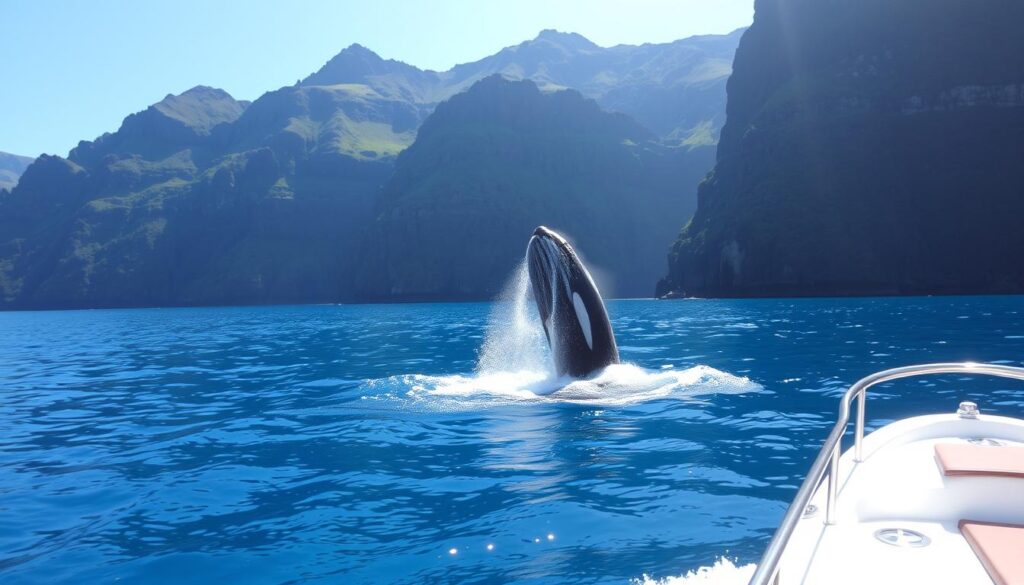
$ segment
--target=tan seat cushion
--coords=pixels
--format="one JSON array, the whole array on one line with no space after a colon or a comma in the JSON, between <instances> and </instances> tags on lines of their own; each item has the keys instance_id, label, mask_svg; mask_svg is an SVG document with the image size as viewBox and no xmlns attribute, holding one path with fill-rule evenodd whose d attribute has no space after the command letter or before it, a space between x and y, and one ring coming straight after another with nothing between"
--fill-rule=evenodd
<instances>
[{"instance_id":1,"label":"tan seat cushion","mask_svg":"<svg viewBox=\"0 0 1024 585\"><path fill-rule=\"evenodd\" d=\"M961 532L974 551L996 585L1024 585L1024 526L961 520L959 526Z\"/></svg>"},{"instance_id":2,"label":"tan seat cushion","mask_svg":"<svg viewBox=\"0 0 1024 585\"><path fill-rule=\"evenodd\" d=\"M935 448L935 455L943 474L947 476L999 476L1024 478L1024 447L1010 446L987 446L957 443L936 443Z\"/></svg>"}]
</instances>

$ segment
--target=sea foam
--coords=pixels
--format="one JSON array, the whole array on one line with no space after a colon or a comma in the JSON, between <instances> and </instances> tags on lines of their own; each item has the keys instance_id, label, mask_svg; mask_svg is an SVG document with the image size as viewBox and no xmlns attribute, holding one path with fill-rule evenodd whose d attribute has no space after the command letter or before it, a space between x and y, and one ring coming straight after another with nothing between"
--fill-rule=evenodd
<instances>
[{"instance_id":1,"label":"sea foam","mask_svg":"<svg viewBox=\"0 0 1024 585\"><path fill-rule=\"evenodd\" d=\"M633 585L695 585L699 584L716 585L746 585L756 569L756 564L749 564L737 567L732 561L724 557L719 559L710 567L705 566L681 576L670 577L658 579L645 575L640 579L633 580Z\"/></svg>"}]
</instances>

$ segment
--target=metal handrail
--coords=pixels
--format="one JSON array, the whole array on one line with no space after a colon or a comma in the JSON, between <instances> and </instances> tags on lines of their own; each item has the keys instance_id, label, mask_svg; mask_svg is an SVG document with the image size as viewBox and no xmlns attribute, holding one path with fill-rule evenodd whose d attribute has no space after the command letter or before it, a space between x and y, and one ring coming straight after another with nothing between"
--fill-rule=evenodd
<instances>
[{"instance_id":1,"label":"metal handrail","mask_svg":"<svg viewBox=\"0 0 1024 585\"><path fill-rule=\"evenodd\" d=\"M862 447L865 413L865 399L867 389L878 384L909 377L934 374L976 374L1024 380L1024 368L967 362L963 363L941 363L909 366L881 371L861 379L849 388L841 400L837 422L825 441L808 474L769 544L748 585L768 585L776 578L782 554L808 503L823 479L827 466L829 470L826 515L826 525L835 524L835 513L838 485L838 474L841 440L847 429L851 402L856 397L858 402L854 454L854 461L862 462Z\"/></svg>"}]
</instances>

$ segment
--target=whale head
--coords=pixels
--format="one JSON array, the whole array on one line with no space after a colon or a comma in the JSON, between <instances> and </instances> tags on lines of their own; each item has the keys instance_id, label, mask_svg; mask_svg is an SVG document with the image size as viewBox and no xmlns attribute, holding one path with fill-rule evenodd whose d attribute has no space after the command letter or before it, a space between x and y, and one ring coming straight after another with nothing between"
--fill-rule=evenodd
<instances>
[{"instance_id":1,"label":"whale head","mask_svg":"<svg viewBox=\"0 0 1024 585\"><path fill-rule=\"evenodd\" d=\"M558 233L541 225L534 232L528 245L527 258L532 291L554 360L557 374L584 377L603 367L619 361L616 342L603 300L591 276L569 243Z\"/></svg>"}]
</instances>

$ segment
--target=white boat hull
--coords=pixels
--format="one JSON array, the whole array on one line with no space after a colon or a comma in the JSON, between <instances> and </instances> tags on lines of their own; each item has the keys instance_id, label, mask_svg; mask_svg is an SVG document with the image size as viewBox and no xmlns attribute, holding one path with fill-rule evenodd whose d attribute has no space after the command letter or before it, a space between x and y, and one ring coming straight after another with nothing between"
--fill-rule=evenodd
<instances>
[{"instance_id":1,"label":"white boat hull","mask_svg":"<svg viewBox=\"0 0 1024 585\"><path fill-rule=\"evenodd\" d=\"M1024 524L1024 479L992 476L970 477L946 477L935 459L936 443L976 443L1024 447L1024 420L982 415L970 420L952 414L915 417L894 422L863 438L863 461L855 462L852 448L840 457L834 524L826 524L827 481L822 482L810 500L811 513L806 513L797 525L779 561L778 584L914 584L919 583L992 584L992 579L957 527L961 520Z\"/></svg>"}]
</instances>

